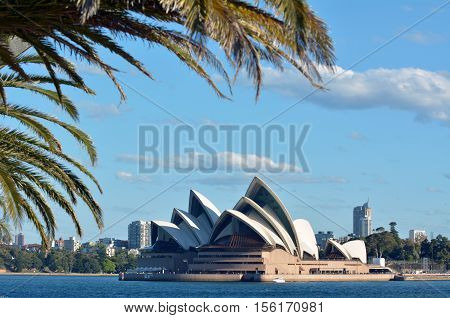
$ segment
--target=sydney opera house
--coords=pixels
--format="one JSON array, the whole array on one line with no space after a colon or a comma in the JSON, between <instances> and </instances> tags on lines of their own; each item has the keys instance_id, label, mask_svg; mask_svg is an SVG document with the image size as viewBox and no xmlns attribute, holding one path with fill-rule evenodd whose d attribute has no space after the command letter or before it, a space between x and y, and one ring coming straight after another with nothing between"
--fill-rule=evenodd
<instances>
[{"instance_id":1,"label":"sydney opera house","mask_svg":"<svg viewBox=\"0 0 450 318\"><path fill-rule=\"evenodd\" d=\"M319 250L311 224L305 219L293 219L283 203L267 184L258 178L254 178L245 194L232 209L222 212L202 194L191 189L188 212L175 208L172 213L171 221L151 221L151 246L142 249L138 267L151 271L163 273L220 274L302 275L307 274L367 274L372 269L367 264L367 256L364 241L355 240L342 244L330 239L319 260Z\"/></svg>"}]
</instances>

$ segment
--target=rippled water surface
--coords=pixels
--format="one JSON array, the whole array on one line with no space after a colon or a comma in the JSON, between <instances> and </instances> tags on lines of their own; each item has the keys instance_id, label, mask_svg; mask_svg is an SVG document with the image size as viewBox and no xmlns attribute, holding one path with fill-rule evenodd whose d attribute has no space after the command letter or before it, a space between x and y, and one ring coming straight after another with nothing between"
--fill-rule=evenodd
<instances>
[{"instance_id":1,"label":"rippled water surface","mask_svg":"<svg viewBox=\"0 0 450 318\"><path fill-rule=\"evenodd\" d=\"M272 283L251 283L237 282L221 283L213 282L209 283L201 282L130 282L118 281L118 277L46 276L24 276L0 275L0 297L108 297L140 297L177 298L202 297L255 297L259 298L268 297L296 297L300 298L307 297L407 297L450 297L450 281L417 282L413 281L394 282L307 282L278 284Z\"/></svg>"}]
</instances>

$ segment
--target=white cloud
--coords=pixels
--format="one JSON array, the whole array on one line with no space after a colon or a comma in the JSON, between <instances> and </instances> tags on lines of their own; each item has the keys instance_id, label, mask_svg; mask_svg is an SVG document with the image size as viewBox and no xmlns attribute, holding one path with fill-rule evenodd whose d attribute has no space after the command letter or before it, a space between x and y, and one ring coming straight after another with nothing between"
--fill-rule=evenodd
<instances>
[{"instance_id":1,"label":"white cloud","mask_svg":"<svg viewBox=\"0 0 450 318\"><path fill-rule=\"evenodd\" d=\"M356 132L351 132L349 136L350 139L357 141L363 141L367 139L362 133Z\"/></svg>"},{"instance_id":2,"label":"white cloud","mask_svg":"<svg viewBox=\"0 0 450 318\"><path fill-rule=\"evenodd\" d=\"M410 12L414 10L414 7L413 7L409 5L402 5L401 8L401 10L406 12Z\"/></svg>"},{"instance_id":3,"label":"white cloud","mask_svg":"<svg viewBox=\"0 0 450 318\"><path fill-rule=\"evenodd\" d=\"M295 174L283 174L281 175L277 175L273 177L276 181L287 183L295 183L316 184L345 184L349 182L347 178L340 176L314 176Z\"/></svg>"},{"instance_id":4,"label":"white cloud","mask_svg":"<svg viewBox=\"0 0 450 318\"><path fill-rule=\"evenodd\" d=\"M445 38L442 36L437 34L431 33L427 33L419 31L414 31L416 32L410 32L405 34L404 37L409 41L414 43L423 45L439 43L445 42Z\"/></svg>"},{"instance_id":5,"label":"white cloud","mask_svg":"<svg viewBox=\"0 0 450 318\"><path fill-rule=\"evenodd\" d=\"M125 111L130 110L124 105L119 106L114 104L101 104L89 101L83 101L78 103L86 112L87 116L89 117L98 119L103 118L117 116Z\"/></svg>"},{"instance_id":6,"label":"white cloud","mask_svg":"<svg viewBox=\"0 0 450 318\"><path fill-rule=\"evenodd\" d=\"M433 72L417 68L384 69L386 68L370 69L363 72L350 71L344 72L343 68L337 67L336 74L340 74L329 83L326 91L317 91L306 99L320 106L332 109L353 109L357 110L381 107L414 112L420 120L431 119L450 124L450 73L444 72ZM264 68L264 87L292 97L300 99L312 91L310 84L293 69L287 69L283 72L272 68ZM324 83L335 75L322 71Z\"/></svg>"},{"instance_id":7,"label":"white cloud","mask_svg":"<svg viewBox=\"0 0 450 318\"><path fill-rule=\"evenodd\" d=\"M270 184L270 180L273 180L281 184L337 184L335 185L346 184L350 181L344 177L340 176L315 176L298 173L277 173L273 174L268 173L260 175L262 178L267 180ZM218 173L220 174L210 175L193 179L192 182L196 183L216 186L221 187L234 187L248 184L255 175L254 174L240 173L228 174Z\"/></svg>"},{"instance_id":8,"label":"white cloud","mask_svg":"<svg viewBox=\"0 0 450 318\"><path fill-rule=\"evenodd\" d=\"M427 192L434 193L441 193L444 192L440 189L435 187L427 187L426 190Z\"/></svg>"},{"instance_id":9,"label":"white cloud","mask_svg":"<svg viewBox=\"0 0 450 318\"><path fill-rule=\"evenodd\" d=\"M131 163L145 162L145 157L143 156L134 155L130 154L120 154L116 156L116 160L120 162Z\"/></svg>"},{"instance_id":10,"label":"white cloud","mask_svg":"<svg viewBox=\"0 0 450 318\"><path fill-rule=\"evenodd\" d=\"M278 163L267 157L251 154L245 155L232 152L219 152L216 156L220 167L224 170L231 168L236 169L246 169L246 168L258 170L273 170L290 171L301 172L302 170L297 166L285 163Z\"/></svg>"},{"instance_id":11,"label":"white cloud","mask_svg":"<svg viewBox=\"0 0 450 318\"><path fill-rule=\"evenodd\" d=\"M120 180L129 182L133 183L140 182L150 182L151 180L149 176L139 175L135 175L129 172L123 171L120 171L116 172L116 178Z\"/></svg>"},{"instance_id":12,"label":"white cloud","mask_svg":"<svg viewBox=\"0 0 450 318\"><path fill-rule=\"evenodd\" d=\"M265 171L275 171L280 172L284 171L297 172L302 172L301 168L295 165L287 163L276 162L270 158L253 154L241 154L233 152L220 152L211 154L196 152L192 152L179 156L172 156L165 160L160 158L146 157L141 155L121 154L116 157L118 161L130 163L139 163L151 166L157 165L158 167L190 169L229 171L244 171L248 172Z\"/></svg>"},{"instance_id":13,"label":"white cloud","mask_svg":"<svg viewBox=\"0 0 450 318\"><path fill-rule=\"evenodd\" d=\"M80 62L76 62L72 64L76 65L75 66L77 71L83 73L94 75L105 75L104 71L99 67L95 65L91 64L84 63Z\"/></svg>"}]
</instances>

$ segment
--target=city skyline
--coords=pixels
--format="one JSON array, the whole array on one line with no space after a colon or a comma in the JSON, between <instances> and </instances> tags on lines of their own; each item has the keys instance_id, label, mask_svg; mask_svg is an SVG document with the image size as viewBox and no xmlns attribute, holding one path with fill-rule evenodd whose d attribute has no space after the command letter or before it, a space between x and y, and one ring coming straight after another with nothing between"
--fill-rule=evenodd
<instances>
[{"instance_id":1,"label":"city skyline","mask_svg":"<svg viewBox=\"0 0 450 318\"><path fill-rule=\"evenodd\" d=\"M380 226L372 227L372 208L368 207L369 201L361 206L356 206L352 212L354 226L353 231L337 238L344 241L350 236L355 235L355 237L364 237L378 232L375 229L379 227L387 229L387 226ZM135 220L127 225L127 232L125 236L127 240L118 239L119 241L130 242L127 247L129 249L139 249L147 246L151 240L151 220ZM370 211L370 223L366 224L366 226L370 227L370 234L362 236L358 235L358 231L355 231L355 211L364 213L364 211L359 211L364 208L368 208ZM404 236L400 235L401 238L408 238L411 240L418 235L427 239L433 239L434 232L421 229L409 229ZM319 247L323 248L322 245L327 242L328 239L332 238L332 239L336 238L333 231L325 229L326 230L321 229L314 233ZM98 242L102 243L103 240L118 240L113 237L102 237L98 236L95 240L84 241L79 237L71 234L66 236L56 236L54 241L60 240L67 236L69 240L75 238L83 244L91 242ZM24 242L26 236L21 232L14 235L14 241L13 245L17 245L18 236L21 235ZM180 213L185 213L179 209L175 209ZM38 244L37 242L29 244ZM431 232L430 236L426 235Z\"/></svg>"}]
</instances>

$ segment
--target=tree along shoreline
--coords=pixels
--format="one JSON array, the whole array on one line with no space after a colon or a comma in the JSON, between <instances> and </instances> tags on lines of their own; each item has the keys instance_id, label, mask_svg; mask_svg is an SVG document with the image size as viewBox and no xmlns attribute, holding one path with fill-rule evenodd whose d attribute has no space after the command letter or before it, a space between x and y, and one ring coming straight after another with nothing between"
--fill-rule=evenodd
<instances>
[{"instance_id":1,"label":"tree along shoreline","mask_svg":"<svg viewBox=\"0 0 450 318\"><path fill-rule=\"evenodd\" d=\"M67 276L80 277L78 276L85 277L116 277L120 274L116 273L56 273L34 272L13 272L8 271L4 272L0 272L0 276L53 276Z\"/></svg>"},{"instance_id":2,"label":"tree along shoreline","mask_svg":"<svg viewBox=\"0 0 450 318\"><path fill-rule=\"evenodd\" d=\"M128 255L128 250L118 250L114 256L107 255L105 246L101 245L89 253L75 252L71 252L63 250L52 250L47 253L40 251L29 251L14 247L4 245L0 247L0 273L6 274L17 273L28 275L33 275L37 273L48 275L68 275L93 274L97 275L102 274L115 274L136 268L137 258L133 255Z\"/></svg>"},{"instance_id":3,"label":"tree along shoreline","mask_svg":"<svg viewBox=\"0 0 450 318\"><path fill-rule=\"evenodd\" d=\"M450 267L450 240L446 237L442 235L437 235L436 238L429 240L425 237L415 241L408 239L401 239L396 228L397 222L391 222L389 231L385 230L383 227L377 228L375 233L364 238L366 246L368 257L382 257L386 259L386 261L418 261L425 258L440 265L445 266L448 270Z\"/></svg>"}]
</instances>

